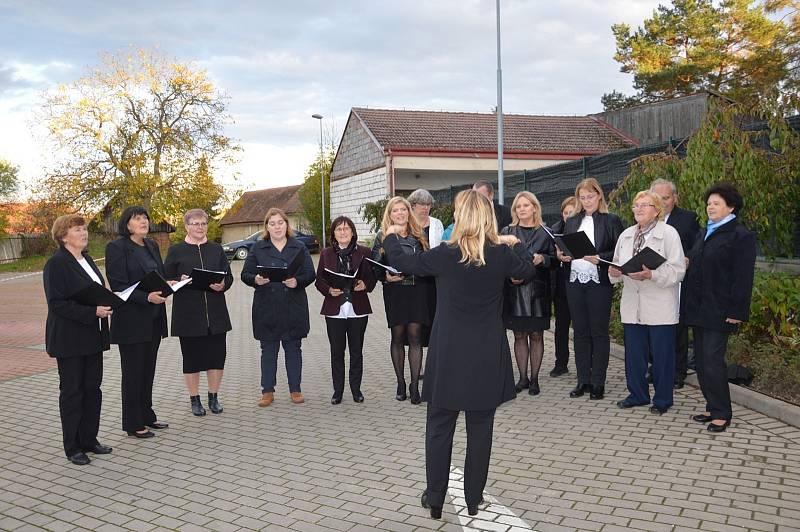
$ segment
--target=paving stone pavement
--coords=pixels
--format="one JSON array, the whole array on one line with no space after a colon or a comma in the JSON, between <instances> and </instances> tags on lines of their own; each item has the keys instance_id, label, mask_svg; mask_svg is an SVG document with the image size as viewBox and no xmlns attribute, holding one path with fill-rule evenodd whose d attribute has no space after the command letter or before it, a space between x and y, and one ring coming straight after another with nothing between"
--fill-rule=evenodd
<instances>
[{"instance_id":1,"label":"paving stone pavement","mask_svg":"<svg viewBox=\"0 0 800 532\"><path fill-rule=\"evenodd\" d=\"M224 414L192 417L182 379L179 345L174 337L163 342L159 355L154 398L156 413L171 426L149 441L126 437L120 428L120 373L116 349L106 354L100 441L115 447L112 455L94 457L90 466L76 467L65 461L60 443L57 372L53 370L0 382L0 398L6 421L0 435L0 530L325 530L503 530L800 530L800 430L736 406L733 428L713 436L689 418L701 408L700 392L690 386L676 393L675 408L660 418L643 408L621 411L613 403L624 396L623 362L612 358L605 401L566 398L575 374L555 379L546 376L552 365L552 338L548 337L541 381L542 394L534 398L525 394L499 409L486 499L493 503L473 520L457 497L447 503L442 521L432 521L418 503L424 484L424 407L396 401L380 288L371 297L374 309L365 340L364 404L355 404L347 394L341 405L332 407L328 348L319 293L309 288L313 332L304 342L303 406L290 403L284 369L279 370L275 404L259 409L259 352L250 327L251 289L237 280L227 297L235 328L229 335L229 354L220 397ZM454 472L463 467L465 442L463 422L459 423L453 457ZM233 263L237 276L242 262Z\"/></svg>"}]
</instances>

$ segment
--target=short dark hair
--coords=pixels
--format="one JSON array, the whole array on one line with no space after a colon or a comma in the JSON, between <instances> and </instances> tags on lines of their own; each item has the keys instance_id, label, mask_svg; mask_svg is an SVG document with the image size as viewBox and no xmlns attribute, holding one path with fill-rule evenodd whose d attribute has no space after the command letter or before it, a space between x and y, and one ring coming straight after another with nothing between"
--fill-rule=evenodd
<instances>
[{"instance_id":1,"label":"short dark hair","mask_svg":"<svg viewBox=\"0 0 800 532\"><path fill-rule=\"evenodd\" d=\"M149 220L150 220L149 214L145 208L141 206L128 206L121 214L118 224L118 234L121 236L127 237L131 234L127 226L130 219L136 216L143 215Z\"/></svg>"},{"instance_id":2,"label":"short dark hair","mask_svg":"<svg viewBox=\"0 0 800 532\"><path fill-rule=\"evenodd\" d=\"M332 245L335 240L335 237L334 233L336 228L342 224L346 224L351 228L352 234L351 242L357 241L357 231L353 221L349 217L345 216L340 216L331 221L330 232L330 240Z\"/></svg>"},{"instance_id":3,"label":"short dark hair","mask_svg":"<svg viewBox=\"0 0 800 532\"><path fill-rule=\"evenodd\" d=\"M737 188L732 183L721 181L723 182L718 182L709 187L704 194L704 202L707 202L709 198L712 194L717 194L723 199L728 207L733 207L733 213L737 215L739 211L744 205L743 199Z\"/></svg>"}]
</instances>

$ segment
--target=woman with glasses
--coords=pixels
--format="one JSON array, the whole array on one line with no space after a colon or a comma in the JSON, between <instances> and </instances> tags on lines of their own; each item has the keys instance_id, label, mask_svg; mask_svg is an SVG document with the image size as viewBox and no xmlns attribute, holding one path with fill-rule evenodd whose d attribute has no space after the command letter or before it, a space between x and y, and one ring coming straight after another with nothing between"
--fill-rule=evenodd
<instances>
[{"instance_id":1,"label":"woman with glasses","mask_svg":"<svg viewBox=\"0 0 800 532\"><path fill-rule=\"evenodd\" d=\"M505 235L512 235L520 241L525 250L525 258L535 266L536 275L530 279L509 279L504 292L504 319L506 328L514 332L514 352L520 376L515 388L518 393L527 388L530 395L538 395L540 391L538 376L544 353L544 331L549 329L551 313L550 282L550 270L555 262L555 250L553 240L544 227L541 215L541 206L536 196L529 191L521 191L516 196L511 207L512 223L500 232ZM530 378L528 374L528 366L530 362Z\"/></svg>"},{"instance_id":2,"label":"woman with glasses","mask_svg":"<svg viewBox=\"0 0 800 532\"><path fill-rule=\"evenodd\" d=\"M618 240L612 262L622 265L647 247L668 260L652 271L645 266L642 270L623 277L622 271L611 265L608 270L611 283L623 283L620 310L624 331L626 380L629 394L626 398L617 402L618 407L624 409L651 404L647 378L648 352L653 354L653 382L655 390L650 411L661 416L673 405L673 385L675 369L675 329L679 319L679 287L685 271L685 262L680 236L674 228L664 222L664 208L660 196L649 191L641 191L635 196L632 207L636 224L623 231Z\"/></svg>"},{"instance_id":3,"label":"woman with glasses","mask_svg":"<svg viewBox=\"0 0 800 532\"><path fill-rule=\"evenodd\" d=\"M278 352L283 345L291 401L296 404L304 403L301 387L302 363L301 341L308 335L310 329L307 294L304 289L316 279L311 256L304 244L293 237L288 217L280 208L270 208L264 219L264 237L254 245L245 262L241 275L242 281L255 289L252 307L252 324L254 337L261 342L261 398L257 404L263 408L273 404L276 381ZM261 273L258 267L271 268L287 268L287 278L281 281L272 281Z\"/></svg>"},{"instance_id":4,"label":"woman with glasses","mask_svg":"<svg viewBox=\"0 0 800 532\"><path fill-rule=\"evenodd\" d=\"M218 414L224 411L218 400L218 393L223 374L226 357L226 333L232 329L224 293L231 287L233 280L228 261L221 245L208 240L208 215L201 209L192 209L184 214L186 233L185 240L170 247L165 262L166 279L179 281L190 278L194 268L225 273L220 282L210 284L207 288L189 285L174 295L172 313L172 336L179 337L183 362L184 380L189 393L192 413L196 416L204 416L206 412L199 395L199 379L201 370L206 372L208 384L208 406L212 413Z\"/></svg>"},{"instance_id":5,"label":"woman with glasses","mask_svg":"<svg viewBox=\"0 0 800 532\"><path fill-rule=\"evenodd\" d=\"M417 189L409 195L407 199L411 206L412 210L425 234L431 248L437 247L442 241L442 237L444 230L442 222L437 218L430 216L430 212L434 203L434 198L426 189Z\"/></svg>"},{"instance_id":6,"label":"woman with glasses","mask_svg":"<svg viewBox=\"0 0 800 532\"><path fill-rule=\"evenodd\" d=\"M597 400L603 399L610 348L609 326L613 291L608 275L608 266L599 259L610 261L623 226L619 217L608 211L602 188L595 178L586 178L576 186L575 194L580 209L565 222L564 235L583 231L595 247L597 254L574 259L562 250L556 250L559 260L570 263L570 275L567 287L567 296L573 324L575 360L578 380L576 387L570 392L570 397L577 398L590 391L590 399Z\"/></svg>"}]
</instances>

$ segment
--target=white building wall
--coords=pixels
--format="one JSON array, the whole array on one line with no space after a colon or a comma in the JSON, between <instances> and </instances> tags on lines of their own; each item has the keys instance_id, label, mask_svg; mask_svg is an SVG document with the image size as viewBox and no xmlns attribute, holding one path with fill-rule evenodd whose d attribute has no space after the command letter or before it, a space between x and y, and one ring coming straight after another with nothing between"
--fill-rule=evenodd
<instances>
[{"instance_id":1,"label":"white building wall","mask_svg":"<svg viewBox=\"0 0 800 532\"><path fill-rule=\"evenodd\" d=\"M352 219L356 227L360 240L373 234L372 230L359 213L359 209L363 204L380 200L388 196L387 171L385 167L372 170L337 180L331 182L330 188L331 206L330 204L331 219L343 215Z\"/></svg>"}]
</instances>

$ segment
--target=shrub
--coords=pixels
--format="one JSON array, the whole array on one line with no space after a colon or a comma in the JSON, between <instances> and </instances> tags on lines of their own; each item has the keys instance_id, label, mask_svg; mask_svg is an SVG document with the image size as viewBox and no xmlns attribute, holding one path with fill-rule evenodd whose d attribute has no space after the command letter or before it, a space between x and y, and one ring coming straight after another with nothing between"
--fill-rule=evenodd
<instances>
[{"instance_id":1,"label":"shrub","mask_svg":"<svg viewBox=\"0 0 800 532\"><path fill-rule=\"evenodd\" d=\"M387 198L373 202L369 202L360 206L358 211L362 216L365 222L369 224L373 233L377 233L380 227L384 211L388 202L388 198Z\"/></svg>"}]
</instances>

